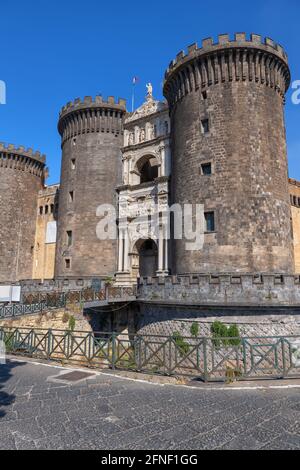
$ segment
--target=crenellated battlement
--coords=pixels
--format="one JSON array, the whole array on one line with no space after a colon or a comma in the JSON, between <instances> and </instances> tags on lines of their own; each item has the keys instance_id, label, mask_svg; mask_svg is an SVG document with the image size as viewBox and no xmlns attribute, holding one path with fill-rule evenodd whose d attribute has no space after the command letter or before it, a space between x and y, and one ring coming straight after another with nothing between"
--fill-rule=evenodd
<instances>
[{"instance_id":1,"label":"crenellated battlement","mask_svg":"<svg viewBox=\"0 0 300 470\"><path fill-rule=\"evenodd\" d=\"M198 47L197 42L188 47L187 52L181 51L171 63L165 73L164 94L172 105L187 93L200 87L205 88L211 85L224 82L243 81L247 80L263 84L273 88L283 97L290 84L290 74L287 55L282 46L276 43L271 39L252 33L248 39L246 33L236 33L231 41L229 34L222 34L218 36L218 41L214 42L213 38L207 38L202 41L202 47Z\"/></svg>"},{"instance_id":2,"label":"crenellated battlement","mask_svg":"<svg viewBox=\"0 0 300 470\"><path fill-rule=\"evenodd\" d=\"M12 144L6 145L0 142L0 168L8 168L25 172L36 176L40 178L45 178L47 173L47 169L45 163L47 158L39 152L35 152L30 148L26 150L23 146L16 147Z\"/></svg>"},{"instance_id":3,"label":"crenellated battlement","mask_svg":"<svg viewBox=\"0 0 300 470\"><path fill-rule=\"evenodd\" d=\"M202 47L199 48L197 43L194 43L187 48L187 52L182 50L177 54L175 59L171 61L166 72L166 76L177 66L188 59L192 58L204 52L204 54L217 51L228 48L237 47L237 48L244 47L248 47L262 49L267 52L274 53L287 62L288 57L282 46L275 42L270 38L255 34L251 34L249 39L247 38L247 34L243 32L244 33L235 33L233 41L230 39L230 35L227 33L218 35L218 39L216 43L212 37L210 37L202 40Z\"/></svg>"},{"instance_id":4,"label":"crenellated battlement","mask_svg":"<svg viewBox=\"0 0 300 470\"><path fill-rule=\"evenodd\" d=\"M139 285L173 285L180 284L185 286L190 285L229 284L240 285L244 284L251 285L296 285L300 287L300 274L269 274L265 273L261 274L243 273L244 274L234 273L218 273L214 274L200 273L198 274L189 274L175 275L163 277L156 276L154 277L141 277L139 280Z\"/></svg>"},{"instance_id":5,"label":"crenellated battlement","mask_svg":"<svg viewBox=\"0 0 300 470\"><path fill-rule=\"evenodd\" d=\"M98 108L111 108L126 112L126 100L121 98L120 97L117 101L114 96L109 96L106 101L102 96L99 95L94 98L90 96L85 96L84 99L77 98L73 101L69 102L64 106L62 108L60 112L60 118L71 112L81 109Z\"/></svg>"},{"instance_id":6,"label":"crenellated battlement","mask_svg":"<svg viewBox=\"0 0 300 470\"><path fill-rule=\"evenodd\" d=\"M62 143L79 135L91 133L107 133L117 135L123 134L123 119L126 112L126 100L120 98L117 102L112 95L106 101L100 96L96 96L94 100L91 96L87 96L82 100L79 98L75 99L74 102L70 102L61 109L58 126L58 130L62 138Z\"/></svg>"},{"instance_id":7,"label":"crenellated battlement","mask_svg":"<svg viewBox=\"0 0 300 470\"><path fill-rule=\"evenodd\" d=\"M295 186L300 187L300 181L299 181L295 179L289 178L289 184Z\"/></svg>"},{"instance_id":8,"label":"crenellated battlement","mask_svg":"<svg viewBox=\"0 0 300 470\"><path fill-rule=\"evenodd\" d=\"M33 149L31 148L26 149L22 146L16 147L12 144L9 144L5 145L4 143L0 142L0 154L4 153L6 154L19 155L23 157L27 157L37 161L41 163L45 163L46 159L46 156L42 154L38 151L33 151Z\"/></svg>"},{"instance_id":9,"label":"crenellated battlement","mask_svg":"<svg viewBox=\"0 0 300 470\"><path fill-rule=\"evenodd\" d=\"M213 304L226 305L230 304L265 305L300 305L300 275L276 274L240 274L236 273L220 274L207 274L195 274L177 275L165 277L155 277L141 278L139 281L138 294L138 298L143 301L200 304L204 305Z\"/></svg>"}]
</instances>

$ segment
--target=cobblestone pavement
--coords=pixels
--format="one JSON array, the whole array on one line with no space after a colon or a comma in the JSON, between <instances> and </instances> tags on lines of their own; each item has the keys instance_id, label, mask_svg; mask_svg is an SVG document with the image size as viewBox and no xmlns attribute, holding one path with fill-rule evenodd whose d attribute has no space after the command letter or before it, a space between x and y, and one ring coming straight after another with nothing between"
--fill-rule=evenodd
<instances>
[{"instance_id":1,"label":"cobblestone pavement","mask_svg":"<svg viewBox=\"0 0 300 470\"><path fill-rule=\"evenodd\" d=\"M69 385L53 381L52 377L67 372L54 367L16 361L12 359L5 365L0 365L0 449L162 449L167 450L178 449L300 449L300 389L228 390L193 388L137 382L103 374L94 376L90 379Z\"/></svg>"}]
</instances>

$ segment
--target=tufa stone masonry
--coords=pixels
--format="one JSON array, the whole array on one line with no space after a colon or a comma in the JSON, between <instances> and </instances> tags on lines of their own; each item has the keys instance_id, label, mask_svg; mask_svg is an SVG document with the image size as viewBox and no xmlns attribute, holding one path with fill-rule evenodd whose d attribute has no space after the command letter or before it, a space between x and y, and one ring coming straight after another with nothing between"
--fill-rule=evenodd
<instances>
[{"instance_id":1,"label":"tufa stone masonry","mask_svg":"<svg viewBox=\"0 0 300 470\"><path fill-rule=\"evenodd\" d=\"M167 323L177 307L184 304L188 311L209 304L213 307L234 304L244 307L258 305L263 306L266 323L269 305L276 309L275 315L287 314L281 310L300 304L299 284L300 262L300 183L288 178L288 170L284 112L285 95L290 83L290 73L287 56L283 48L270 39L253 34L237 33L232 40L227 34L220 35L215 43L211 38L203 40L202 47L192 44L186 53L180 52L166 70L163 91L166 101L154 99L152 85L148 82L145 102L132 113L127 112L124 100L85 97L69 103L60 111L58 129L61 139L62 157L60 185L45 186L45 157L24 148L0 145L0 216L1 254L0 283L21 283L27 291L37 287L46 290L99 286L108 278L118 286L138 285L141 319L151 315L155 324L163 309ZM204 208L204 243L200 250L186 251L185 242L168 236L168 207L173 203L182 206L187 203L202 204ZM114 240L99 240L96 230L100 219L97 209L102 204L112 204L117 215L114 225L117 235ZM152 232L149 217L157 217L157 230ZM206 314L193 310L192 318ZM230 313L235 317L239 314L236 308ZM300 315L296 307L292 315Z\"/></svg>"}]
</instances>

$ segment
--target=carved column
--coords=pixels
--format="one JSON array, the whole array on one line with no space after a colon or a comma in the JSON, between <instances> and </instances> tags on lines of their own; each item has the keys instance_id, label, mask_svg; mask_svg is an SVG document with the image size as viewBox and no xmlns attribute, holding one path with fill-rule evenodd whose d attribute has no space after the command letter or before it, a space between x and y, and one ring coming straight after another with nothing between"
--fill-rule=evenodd
<instances>
[{"instance_id":1,"label":"carved column","mask_svg":"<svg viewBox=\"0 0 300 470\"><path fill-rule=\"evenodd\" d=\"M119 235L118 254L118 272L122 272L123 270L123 259L124 247L124 243L123 230L120 229L119 231Z\"/></svg>"}]
</instances>

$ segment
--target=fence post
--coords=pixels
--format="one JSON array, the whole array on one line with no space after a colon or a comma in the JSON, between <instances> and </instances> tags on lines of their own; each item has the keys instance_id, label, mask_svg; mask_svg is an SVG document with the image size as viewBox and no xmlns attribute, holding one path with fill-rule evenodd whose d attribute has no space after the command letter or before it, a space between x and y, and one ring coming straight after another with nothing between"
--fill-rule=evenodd
<instances>
[{"instance_id":1,"label":"fence post","mask_svg":"<svg viewBox=\"0 0 300 470\"><path fill-rule=\"evenodd\" d=\"M281 338L282 357L283 370L283 374L282 378L285 378L288 372L286 365L285 348L285 339L283 338Z\"/></svg>"},{"instance_id":2,"label":"fence post","mask_svg":"<svg viewBox=\"0 0 300 470\"><path fill-rule=\"evenodd\" d=\"M47 351L47 357L48 361L50 359L51 351L52 347L51 349L52 337L52 331L50 328L48 331Z\"/></svg>"},{"instance_id":3,"label":"fence post","mask_svg":"<svg viewBox=\"0 0 300 470\"><path fill-rule=\"evenodd\" d=\"M112 335L111 339L112 343L112 369L114 370L116 367L116 333L113 332Z\"/></svg>"},{"instance_id":4,"label":"fence post","mask_svg":"<svg viewBox=\"0 0 300 470\"><path fill-rule=\"evenodd\" d=\"M204 370L204 382L207 383L208 381L209 376L208 371L207 351L207 337L203 338L203 352Z\"/></svg>"},{"instance_id":5,"label":"fence post","mask_svg":"<svg viewBox=\"0 0 300 470\"><path fill-rule=\"evenodd\" d=\"M137 366L137 370L140 371L142 370L142 337L138 336L135 336L134 339L134 343L135 359Z\"/></svg>"}]
</instances>

